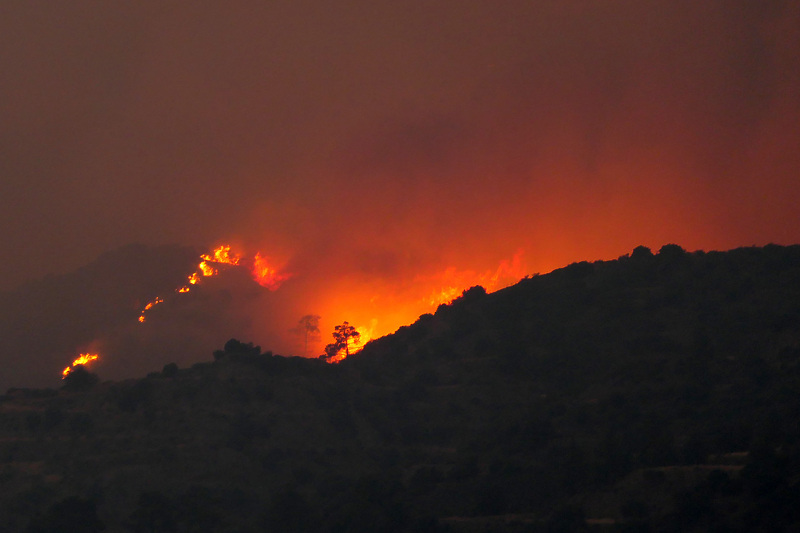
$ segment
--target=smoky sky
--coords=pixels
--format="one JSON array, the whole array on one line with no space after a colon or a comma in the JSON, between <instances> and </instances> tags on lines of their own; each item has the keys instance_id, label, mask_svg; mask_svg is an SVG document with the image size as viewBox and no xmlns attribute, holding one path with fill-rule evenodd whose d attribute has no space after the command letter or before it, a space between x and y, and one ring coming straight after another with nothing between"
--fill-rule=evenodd
<instances>
[{"instance_id":1,"label":"smoky sky","mask_svg":"<svg viewBox=\"0 0 800 533\"><path fill-rule=\"evenodd\" d=\"M3 255L0 288L79 267L103 252L128 243L206 245L230 240L271 253L299 276L342 275L357 279L401 280L448 265L481 270L523 248L533 271L552 269L571 261L617 257L640 244L656 247L674 241L689 249L725 249L743 245L800 242L800 179L800 3L793 1L557 1L269 2L244 0L236 2L5 2L0 9L0 218Z\"/></svg>"}]
</instances>

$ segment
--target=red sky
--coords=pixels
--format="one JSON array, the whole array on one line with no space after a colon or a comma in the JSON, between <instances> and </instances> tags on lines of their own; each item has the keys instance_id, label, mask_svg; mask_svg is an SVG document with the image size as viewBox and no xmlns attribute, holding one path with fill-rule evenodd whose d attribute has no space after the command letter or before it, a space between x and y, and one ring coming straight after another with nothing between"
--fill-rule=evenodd
<instances>
[{"instance_id":1,"label":"red sky","mask_svg":"<svg viewBox=\"0 0 800 533\"><path fill-rule=\"evenodd\" d=\"M693 251L800 241L800 2L739 0L521 1L258 1L173 3L151 0L128 3L77 0L70 2L5 2L0 11L0 238L5 258L0 264L0 289L84 265L103 252L131 242L209 246L228 241L272 256L317 291L386 299L450 268L484 274L521 251L528 273L545 272L574 261L616 258L641 244L654 248L673 242Z\"/></svg>"}]
</instances>

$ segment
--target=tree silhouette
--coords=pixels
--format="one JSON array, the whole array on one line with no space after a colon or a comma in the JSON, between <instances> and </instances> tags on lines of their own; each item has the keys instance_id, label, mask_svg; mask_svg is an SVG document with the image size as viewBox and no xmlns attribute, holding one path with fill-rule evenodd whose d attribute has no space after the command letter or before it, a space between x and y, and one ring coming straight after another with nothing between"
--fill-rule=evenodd
<instances>
[{"instance_id":1,"label":"tree silhouette","mask_svg":"<svg viewBox=\"0 0 800 533\"><path fill-rule=\"evenodd\" d=\"M69 391L82 392L90 389L99 382L99 377L85 369L84 365L76 365L68 375L63 380L63 384L62 388Z\"/></svg>"},{"instance_id":2,"label":"tree silhouette","mask_svg":"<svg viewBox=\"0 0 800 533\"><path fill-rule=\"evenodd\" d=\"M346 321L339 325L335 326L333 334L334 342L326 346L324 358L329 359L334 357L344 349L346 358L350 356L349 347L350 343L357 344L360 342L360 333Z\"/></svg>"},{"instance_id":3,"label":"tree silhouette","mask_svg":"<svg viewBox=\"0 0 800 533\"><path fill-rule=\"evenodd\" d=\"M303 338L304 346L304 356L307 356L308 352L308 344L309 340L315 341L320 339L319 321L322 316L311 314L309 314L302 317L299 321L296 327L291 329L290 332L298 336Z\"/></svg>"}]
</instances>

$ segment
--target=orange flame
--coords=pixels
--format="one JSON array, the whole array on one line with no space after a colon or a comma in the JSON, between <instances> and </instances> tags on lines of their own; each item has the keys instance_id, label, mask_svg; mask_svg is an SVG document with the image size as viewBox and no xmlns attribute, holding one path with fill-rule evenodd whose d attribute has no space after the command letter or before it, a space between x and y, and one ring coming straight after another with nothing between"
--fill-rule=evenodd
<instances>
[{"instance_id":1,"label":"orange flame","mask_svg":"<svg viewBox=\"0 0 800 533\"><path fill-rule=\"evenodd\" d=\"M222 264L239 265L240 261L240 257L237 255L230 255L231 246L227 245L222 245L213 251L212 254L204 254L200 257L205 261Z\"/></svg>"},{"instance_id":2,"label":"orange flame","mask_svg":"<svg viewBox=\"0 0 800 533\"><path fill-rule=\"evenodd\" d=\"M432 278L436 280L441 280L443 286L430 294L425 300L427 304L433 307L450 302L462 294L464 290L476 285L482 285L487 292L493 292L518 281L526 275L523 259L523 253L520 249L510 260L502 260L495 271L489 270L481 274L471 271L459 271L454 267L450 267Z\"/></svg>"},{"instance_id":3,"label":"orange flame","mask_svg":"<svg viewBox=\"0 0 800 533\"><path fill-rule=\"evenodd\" d=\"M267 263L268 258L263 256L258 252L255 256L253 263L252 274L256 282L262 286L272 291L277 290L283 282L290 278L291 274L281 274Z\"/></svg>"},{"instance_id":4,"label":"orange flame","mask_svg":"<svg viewBox=\"0 0 800 533\"><path fill-rule=\"evenodd\" d=\"M189 293L193 285L198 285L203 277L210 277L218 275L220 271L219 265L241 266L241 259L239 255L231 252L231 245L221 245L209 253L201 254L197 270L187 277L188 284L182 286L174 291L178 293ZM253 261L252 275L255 281L272 291L278 289L282 282L288 279L290 275L281 273L267 263L267 258L257 253ZM153 306L163 302L162 298L158 297L143 308L138 319L140 323L146 322L146 314Z\"/></svg>"},{"instance_id":5,"label":"orange flame","mask_svg":"<svg viewBox=\"0 0 800 533\"><path fill-rule=\"evenodd\" d=\"M85 353L87 354L80 354L80 356L73 361L71 365L65 368L62 372L62 379L69 375L74 368L78 365L84 365L90 362L94 361L98 359L99 355L97 354Z\"/></svg>"},{"instance_id":6,"label":"orange flame","mask_svg":"<svg viewBox=\"0 0 800 533\"><path fill-rule=\"evenodd\" d=\"M138 319L140 323L145 323L146 319L145 313L151 309L155 306L165 301L160 297L156 297L153 301L149 302L142 310Z\"/></svg>"},{"instance_id":7,"label":"orange flame","mask_svg":"<svg viewBox=\"0 0 800 533\"><path fill-rule=\"evenodd\" d=\"M231 253L231 245L221 245L210 253L201 255L197 270L187 277L188 284L177 288L174 292L181 293L190 292L191 286L199 284L202 277L217 276L221 270L216 265L223 265L240 266L241 260L239 255ZM266 257L262 257L259 252L254 257L252 273L254 280L270 290L275 290L291 275L278 273L278 270L268 265ZM98 354L82 354L69 366L62 371L62 376L65 377L73 370L76 365L83 365L98 359ZM146 314L155 306L164 302L163 298L158 297L147 303L141 311L137 321L144 324L147 319Z\"/></svg>"},{"instance_id":8,"label":"orange flame","mask_svg":"<svg viewBox=\"0 0 800 533\"><path fill-rule=\"evenodd\" d=\"M365 326L358 326L355 328L359 335L357 339L349 338L347 348L341 348L334 356L327 359L327 362L332 363L337 363L347 358L347 353L352 356L354 354L359 352L363 349L367 342L373 338L374 330L377 323L377 319L373 319L369 327Z\"/></svg>"},{"instance_id":9,"label":"orange flame","mask_svg":"<svg viewBox=\"0 0 800 533\"><path fill-rule=\"evenodd\" d=\"M513 284L529 274L522 251L518 252L486 269L463 270L452 266L438 271L416 276L403 283L396 283L389 287L378 283L371 285L352 283L321 294L317 310L324 317L346 317L354 324L370 324L370 328L358 327L364 342L394 332L401 326L412 323L422 314L435 312L439 305L449 303L471 287L481 284L487 292L493 292ZM344 358L344 354L338 353L329 362L338 362ZM329 321L323 324L323 328L328 328Z\"/></svg>"},{"instance_id":10,"label":"orange flame","mask_svg":"<svg viewBox=\"0 0 800 533\"><path fill-rule=\"evenodd\" d=\"M204 277L210 277L218 274L219 270L212 267L206 261L202 261L198 266L200 271Z\"/></svg>"},{"instance_id":11,"label":"orange flame","mask_svg":"<svg viewBox=\"0 0 800 533\"><path fill-rule=\"evenodd\" d=\"M224 264L236 266L240 264L240 257L237 255L232 255L230 251L231 247L227 245L223 245L216 248L211 254L203 254L199 257L203 260L198 265L198 270L189 275L187 279L189 285L184 285L175 291L179 293L186 293L191 291L190 285L197 285L200 281L201 277L209 277L219 275L219 269L215 268L212 264Z\"/></svg>"},{"instance_id":12,"label":"orange flame","mask_svg":"<svg viewBox=\"0 0 800 533\"><path fill-rule=\"evenodd\" d=\"M151 309L156 305L163 303L163 299L157 296L153 301L149 302L142 310L138 319L140 323L144 323L146 320L145 313Z\"/></svg>"}]
</instances>

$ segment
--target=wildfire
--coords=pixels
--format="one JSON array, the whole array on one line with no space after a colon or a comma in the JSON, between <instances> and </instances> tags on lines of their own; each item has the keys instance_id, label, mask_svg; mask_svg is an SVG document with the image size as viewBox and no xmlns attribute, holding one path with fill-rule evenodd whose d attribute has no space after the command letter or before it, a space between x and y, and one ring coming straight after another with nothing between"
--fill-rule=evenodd
<instances>
[{"instance_id":1,"label":"wildfire","mask_svg":"<svg viewBox=\"0 0 800 533\"><path fill-rule=\"evenodd\" d=\"M231 255L230 251L232 246L222 245L213 251L212 254L204 254L200 257L205 261L222 264L239 265L240 261L240 257L237 255Z\"/></svg>"},{"instance_id":2,"label":"wildfire","mask_svg":"<svg viewBox=\"0 0 800 533\"><path fill-rule=\"evenodd\" d=\"M349 337L347 340L347 346L339 349L334 356L327 359L328 363L337 363L347 358L348 354L352 355L359 352L363 349L365 344L373 338L374 330L377 323L377 319L372 319L370 326L358 326L354 328L358 334L357 336Z\"/></svg>"},{"instance_id":3,"label":"wildfire","mask_svg":"<svg viewBox=\"0 0 800 533\"><path fill-rule=\"evenodd\" d=\"M200 260L196 271L187 276L187 283L174 291L180 294L191 292L191 287L200 284L203 277L212 277L218 275L223 267L231 266L236 267L241 266L242 261L239 255L231 252L231 245L221 245L209 253L200 255ZM281 273L275 268L269 265L266 258L258 252L253 259L252 275L254 280L261 285L273 291L277 289L283 281L289 279L290 275ZM156 305L163 302L163 298L157 297L143 308L138 319L140 323L146 322L146 313Z\"/></svg>"},{"instance_id":4,"label":"wildfire","mask_svg":"<svg viewBox=\"0 0 800 533\"><path fill-rule=\"evenodd\" d=\"M71 365L65 368L62 372L62 379L71 373L74 368L78 365L84 365L90 362L97 360L100 356L97 354L86 353L81 355L73 361Z\"/></svg>"},{"instance_id":5,"label":"wildfire","mask_svg":"<svg viewBox=\"0 0 800 533\"><path fill-rule=\"evenodd\" d=\"M387 292L387 286L379 282L371 285L354 283L340 286L322 294L317 309L322 316L332 316L347 317L354 324L369 324L368 327L356 327L361 337L358 345L348 344L348 350L351 354L361 349L368 340L392 333L400 326L412 323L422 314L435 312L439 305L446 304L459 297L466 290L479 284L488 292L493 292L517 282L529 273L525 264L523 252L518 251L511 256L484 270L459 269L453 266L407 279L405 283L392 285ZM347 358L343 350L339 350L334 356L325 360L335 363ZM322 327L326 330L334 325L322 322Z\"/></svg>"},{"instance_id":6,"label":"wildfire","mask_svg":"<svg viewBox=\"0 0 800 533\"><path fill-rule=\"evenodd\" d=\"M140 323L144 323L146 320L145 313L151 309L156 305L163 303L163 299L157 296L153 301L149 302L143 309L138 319Z\"/></svg>"},{"instance_id":7,"label":"wildfire","mask_svg":"<svg viewBox=\"0 0 800 533\"><path fill-rule=\"evenodd\" d=\"M260 253L256 253L253 262L252 274L255 281L264 287L272 291L277 290L283 282L292 276L289 274L282 274L268 264L266 257L262 257Z\"/></svg>"},{"instance_id":8,"label":"wildfire","mask_svg":"<svg viewBox=\"0 0 800 533\"><path fill-rule=\"evenodd\" d=\"M462 294L464 290L476 285L482 285L487 292L493 292L520 280L526 273L523 261L523 254L521 250L516 252L510 260L502 260L496 270L489 270L480 274L473 271L460 271L453 267L448 268L431 279L444 285L434 291L425 299L426 303L432 307L448 303Z\"/></svg>"},{"instance_id":9,"label":"wildfire","mask_svg":"<svg viewBox=\"0 0 800 533\"><path fill-rule=\"evenodd\" d=\"M229 265L238 266L240 263L240 256L231 254L231 247L228 245L221 245L209 254L203 254L199 257L202 261L198 264L198 269L187 277L188 285L183 286L175 291L179 293L185 293L191 290L190 285L197 285L200 281L201 277L209 277L219 275L219 269L213 265Z\"/></svg>"}]
</instances>

